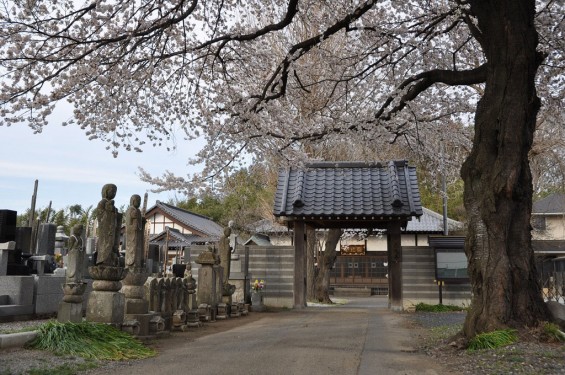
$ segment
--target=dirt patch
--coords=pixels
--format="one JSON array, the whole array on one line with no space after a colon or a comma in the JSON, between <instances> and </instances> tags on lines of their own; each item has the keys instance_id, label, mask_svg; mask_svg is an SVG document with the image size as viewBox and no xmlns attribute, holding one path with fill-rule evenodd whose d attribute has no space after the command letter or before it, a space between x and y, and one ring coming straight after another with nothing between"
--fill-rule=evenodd
<instances>
[{"instance_id":1,"label":"dirt patch","mask_svg":"<svg viewBox=\"0 0 565 375\"><path fill-rule=\"evenodd\" d=\"M79 373L86 374L119 372L119 368L130 366L133 361L109 361L87 360L79 357L69 356L61 356L47 351L35 350L23 348L12 348L0 350L0 375L25 375L32 369L38 374L56 374L58 368L61 374L65 370L71 370L66 373ZM164 352L183 343L193 341L201 337L230 330L237 327L255 322L267 314L276 313L277 309L265 312L251 312L247 316L216 321L204 324L198 328L190 328L185 332L176 330L145 342L149 347L153 348L158 352ZM48 320L40 321L14 322L10 324L3 324L4 331L9 331L11 326L20 328L39 324Z\"/></svg>"}]
</instances>

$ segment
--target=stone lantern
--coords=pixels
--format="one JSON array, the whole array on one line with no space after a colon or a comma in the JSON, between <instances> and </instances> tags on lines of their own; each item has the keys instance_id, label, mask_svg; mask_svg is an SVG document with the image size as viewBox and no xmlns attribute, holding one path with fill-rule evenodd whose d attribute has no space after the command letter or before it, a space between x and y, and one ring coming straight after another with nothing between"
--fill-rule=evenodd
<instances>
[{"instance_id":1,"label":"stone lantern","mask_svg":"<svg viewBox=\"0 0 565 375\"><path fill-rule=\"evenodd\" d=\"M69 237L64 232L64 227L62 226L57 226L57 228L55 236L55 254L66 255L66 245L68 241Z\"/></svg>"}]
</instances>

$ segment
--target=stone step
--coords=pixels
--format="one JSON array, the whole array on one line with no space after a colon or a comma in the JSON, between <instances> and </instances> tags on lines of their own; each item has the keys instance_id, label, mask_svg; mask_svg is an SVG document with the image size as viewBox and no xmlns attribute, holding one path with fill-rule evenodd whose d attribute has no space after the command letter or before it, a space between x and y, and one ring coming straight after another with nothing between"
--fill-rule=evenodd
<instances>
[{"instance_id":1,"label":"stone step","mask_svg":"<svg viewBox=\"0 0 565 375\"><path fill-rule=\"evenodd\" d=\"M29 314L34 314L34 305L0 305L0 317L5 316L30 315Z\"/></svg>"}]
</instances>

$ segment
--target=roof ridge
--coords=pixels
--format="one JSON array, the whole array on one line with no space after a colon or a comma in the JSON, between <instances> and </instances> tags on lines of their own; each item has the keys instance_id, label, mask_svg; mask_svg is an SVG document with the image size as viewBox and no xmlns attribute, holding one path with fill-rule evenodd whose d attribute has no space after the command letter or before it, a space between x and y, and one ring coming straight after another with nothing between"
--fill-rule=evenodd
<instances>
[{"instance_id":1,"label":"roof ridge","mask_svg":"<svg viewBox=\"0 0 565 375\"><path fill-rule=\"evenodd\" d=\"M158 200L157 199L156 205L163 205L169 208L180 211L196 216L200 217L213 221L210 217L203 215L184 209L165 203Z\"/></svg>"}]
</instances>

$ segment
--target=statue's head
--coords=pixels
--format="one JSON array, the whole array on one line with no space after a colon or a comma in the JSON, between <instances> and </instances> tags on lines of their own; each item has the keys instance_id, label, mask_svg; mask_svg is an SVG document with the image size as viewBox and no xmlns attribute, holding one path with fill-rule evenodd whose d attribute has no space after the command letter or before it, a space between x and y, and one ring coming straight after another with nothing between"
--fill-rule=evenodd
<instances>
[{"instance_id":1,"label":"statue's head","mask_svg":"<svg viewBox=\"0 0 565 375\"><path fill-rule=\"evenodd\" d=\"M72 234L76 236L80 236L82 234L83 230L83 225L81 224L76 224L72 229Z\"/></svg>"},{"instance_id":2,"label":"statue's head","mask_svg":"<svg viewBox=\"0 0 565 375\"><path fill-rule=\"evenodd\" d=\"M231 229L230 227L226 227L225 229L224 227L224 235L225 237L229 237L231 233Z\"/></svg>"},{"instance_id":3,"label":"statue's head","mask_svg":"<svg viewBox=\"0 0 565 375\"><path fill-rule=\"evenodd\" d=\"M140 195L135 194L131 196L130 201L130 205L136 207L134 208L139 208L141 204L141 199Z\"/></svg>"},{"instance_id":4,"label":"statue's head","mask_svg":"<svg viewBox=\"0 0 565 375\"><path fill-rule=\"evenodd\" d=\"M102 189L102 197L107 199L111 199L115 198L117 191L117 186L114 184L105 184Z\"/></svg>"}]
</instances>

